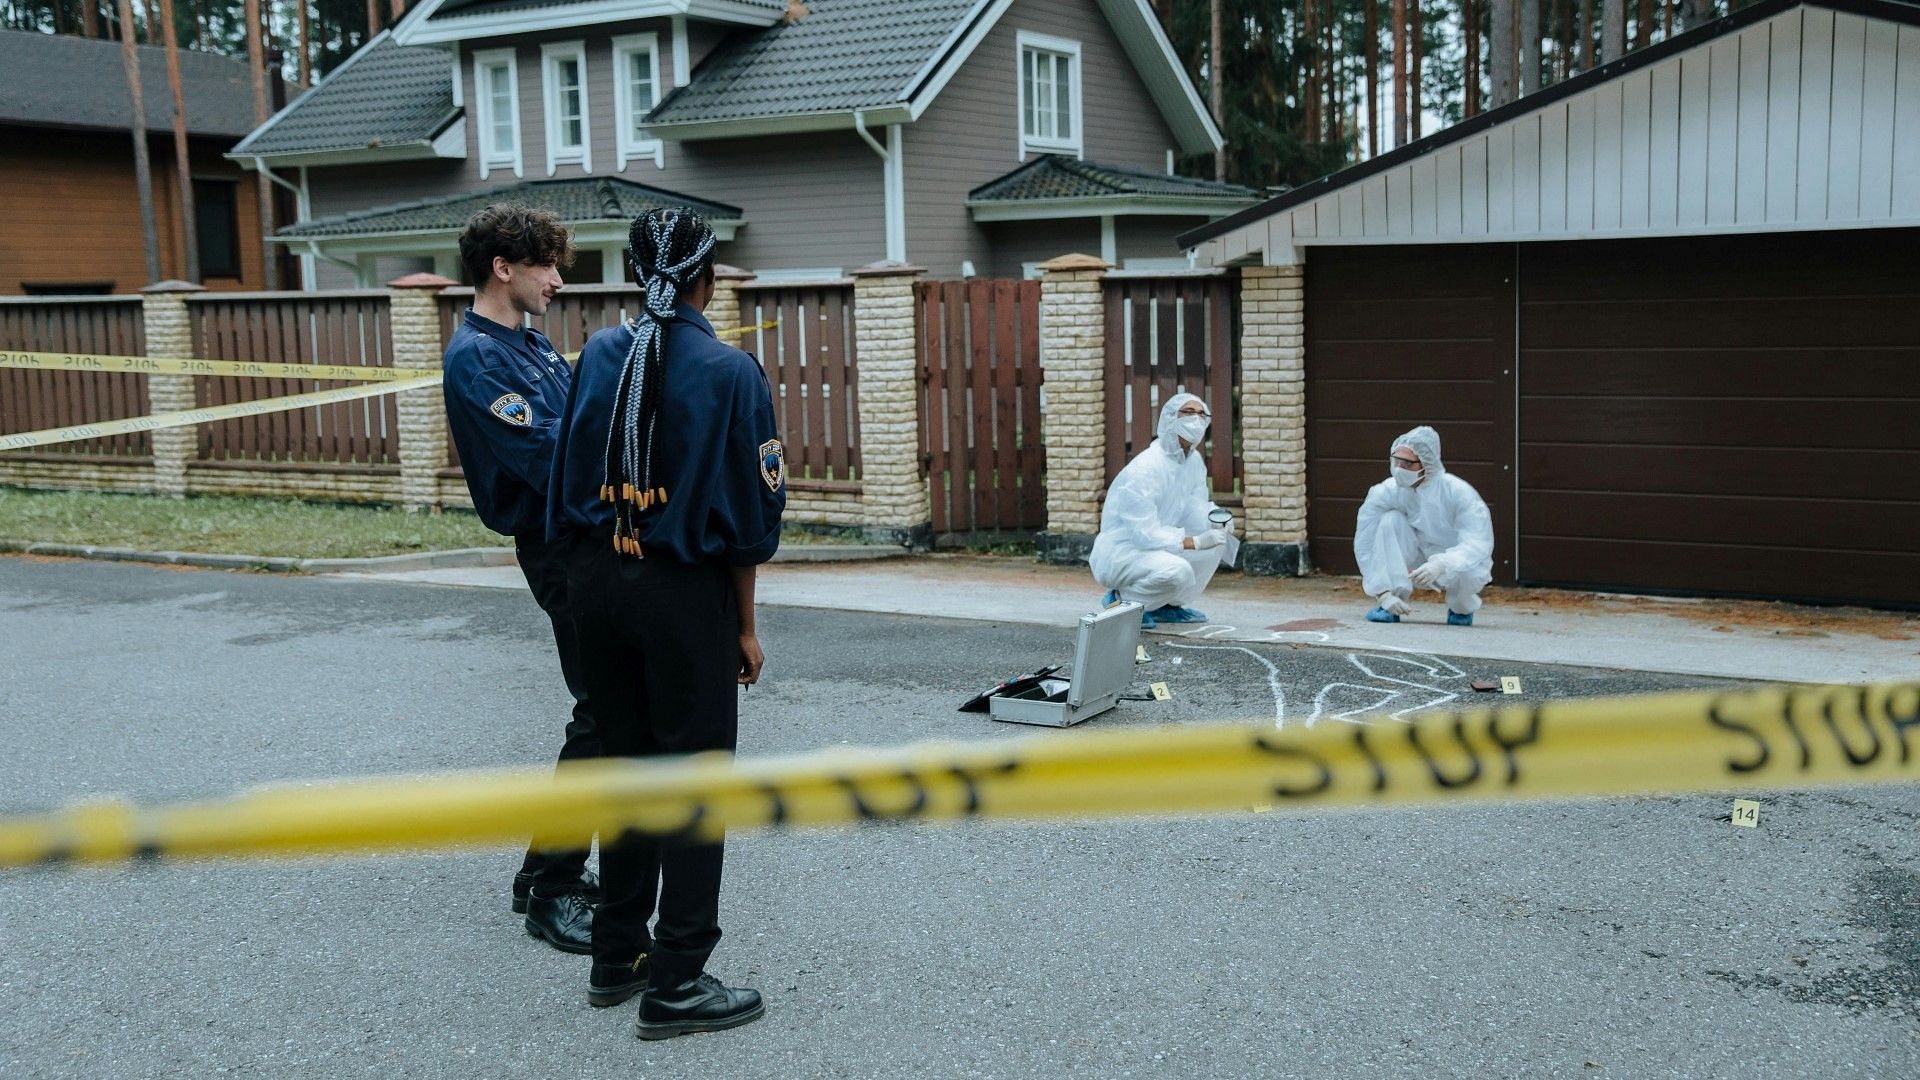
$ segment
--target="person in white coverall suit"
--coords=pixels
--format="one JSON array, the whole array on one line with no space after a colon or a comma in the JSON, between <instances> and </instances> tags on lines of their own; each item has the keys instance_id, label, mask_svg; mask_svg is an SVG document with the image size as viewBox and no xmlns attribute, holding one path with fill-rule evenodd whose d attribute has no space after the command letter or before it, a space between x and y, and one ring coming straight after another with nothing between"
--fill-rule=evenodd
<instances>
[{"instance_id":1,"label":"person in white coverall suit","mask_svg":"<svg viewBox=\"0 0 1920 1080\"><path fill-rule=\"evenodd\" d=\"M1218 569L1232 532L1212 525L1208 516L1218 508L1209 498L1205 464L1198 450L1212 419L1205 403L1193 394L1178 393L1162 405L1156 440L1123 468L1108 487L1100 530L1089 559L1095 582L1109 590L1104 602L1131 601L1144 604L1143 624L1205 622L1208 617L1192 608Z\"/></svg>"},{"instance_id":2,"label":"person in white coverall suit","mask_svg":"<svg viewBox=\"0 0 1920 1080\"><path fill-rule=\"evenodd\" d=\"M1491 581L1493 538L1488 507L1469 483L1446 471L1442 463L1439 436L1431 427L1417 426L1392 443L1389 479L1372 486L1358 514L1353 546L1366 593L1379 601L1366 615L1371 622L1394 623L1410 611L1407 601L1415 589L1434 588L1446 594L1448 624L1468 626L1481 605L1479 591Z\"/></svg>"}]
</instances>

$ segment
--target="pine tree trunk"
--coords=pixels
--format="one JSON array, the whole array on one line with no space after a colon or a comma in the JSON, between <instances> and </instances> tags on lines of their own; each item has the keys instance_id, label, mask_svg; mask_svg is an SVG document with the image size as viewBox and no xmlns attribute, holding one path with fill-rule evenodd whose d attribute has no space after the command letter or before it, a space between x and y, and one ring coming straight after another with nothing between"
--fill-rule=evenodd
<instances>
[{"instance_id":1,"label":"pine tree trunk","mask_svg":"<svg viewBox=\"0 0 1920 1080\"><path fill-rule=\"evenodd\" d=\"M1639 0L1635 24L1634 49L1646 48L1651 42L1651 32L1653 20L1653 0Z\"/></svg>"},{"instance_id":2,"label":"pine tree trunk","mask_svg":"<svg viewBox=\"0 0 1920 1080\"><path fill-rule=\"evenodd\" d=\"M1391 60L1393 71L1393 146L1397 148L1406 143L1408 127L1407 104L1407 0L1393 0L1391 11Z\"/></svg>"},{"instance_id":3,"label":"pine tree trunk","mask_svg":"<svg viewBox=\"0 0 1920 1080\"><path fill-rule=\"evenodd\" d=\"M1298 43L1298 66L1302 80L1303 125L1301 135L1303 141L1311 142L1316 140L1320 127L1319 88L1316 76L1318 45L1317 3L1313 0L1307 0L1302 4L1303 18Z\"/></svg>"},{"instance_id":4,"label":"pine tree trunk","mask_svg":"<svg viewBox=\"0 0 1920 1080\"><path fill-rule=\"evenodd\" d=\"M1210 92L1210 111L1215 124L1224 135L1225 127L1224 112L1223 45L1222 0L1210 0L1210 41L1208 57ZM1223 182L1227 179L1227 157L1224 145L1215 155L1215 180Z\"/></svg>"},{"instance_id":5,"label":"pine tree trunk","mask_svg":"<svg viewBox=\"0 0 1920 1080\"><path fill-rule=\"evenodd\" d=\"M1423 63L1423 39L1424 31L1421 0L1409 0L1411 22L1409 30L1411 53L1410 65L1409 98L1410 136L1415 142L1422 137L1423 94L1422 87Z\"/></svg>"},{"instance_id":6,"label":"pine tree trunk","mask_svg":"<svg viewBox=\"0 0 1920 1080\"><path fill-rule=\"evenodd\" d=\"M390 0L390 21L389 25L397 24L404 15L406 8L406 0Z\"/></svg>"},{"instance_id":7,"label":"pine tree trunk","mask_svg":"<svg viewBox=\"0 0 1920 1080\"><path fill-rule=\"evenodd\" d=\"M1602 62L1607 63L1620 58L1625 53L1626 0L1603 0L1602 13Z\"/></svg>"},{"instance_id":8,"label":"pine tree trunk","mask_svg":"<svg viewBox=\"0 0 1920 1080\"><path fill-rule=\"evenodd\" d=\"M84 36L91 38L101 38L101 27L99 15L97 8L97 0L81 0L81 8L83 31Z\"/></svg>"},{"instance_id":9,"label":"pine tree trunk","mask_svg":"<svg viewBox=\"0 0 1920 1080\"><path fill-rule=\"evenodd\" d=\"M154 196L149 151L143 89L130 0L118 0L118 14L121 36L122 57L131 96L132 116L131 126L136 179L140 208L143 244L148 285L161 280L161 267L155 219Z\"/></svg>"},{"instance_id":10,"label":"pine tree trunk","mask_svg":"<svg viewBox=\"0 0 1920 1080\"><path fill-rule=\"evenodd\" d=\"M1594 40L1595 36L1593 0L1580 0L1578 33L1579 37L1579 71L1589 71L1594 65L1595 59Z\"/></svg>"},{"instance_id":11,"label":"pine tree trunk","mask_svg":"<svg viewBox=\"0 0 1920 1080\"><path fill-rule=\"evenodd\" d=\"M1476 0L1463 0L1463 26L1465 37L1464 83L1465 97L1464 116L1469 117L1479 114L1481 105L1481 36L1479 22L1479 6Z\"/></svg>"},{"instance_id":12,"label":"pine tree trunk","mask_svg":"<svg viewBox=\"0 0 1920 1080\"><path fill-rule=\"evenodd\" d=\"M198 283L201 278L197 238L196 209L191 177L191 160L187 134L185 106L172 0L158 0L173 109L172 117L174 153L180 196L180 214L185 280Z\"/></svg>"},{"instance_id":13,"label":"pine tree trunk","mask_svg":"<svg viewBox=\"0 0 1920 1080\"><path fill-rule=\"evenodd\" d=\"M1519 93L1523 96L1533 93L1539 89L1541 83L1542 5L1546 0L1518 0L1520 7L1520 35L1519 50L1520 58L1518 80Z\"/></svg>"},{"instance_id":14,"label":"pine tree trunk","mask_svg":"<svg viewBox=\"0 0 1920 1080\"><path fill-rule=\"evenodd\" d=\"M366 40L370 40L379 33L381 28L379 6L379 0L366 0L366 13L367 21Z\"/></svg>"},{"instance_id":15,"label":"pine tree trunk","mask_svg":"<svg viewBox=\"0 0 1920 1080\"><path fill-rule=\"evenodd\" d=\"M1368 158L1376 157L1380 154L1378 92L1379 66L1377 0L1362 0L1364 11L1364 62L1366 71L1365 94L1367 117ZM1471 70L1473 47L1470 40L1468 47L1468 65ZM1472 98L1471 81L1469 77L1469 102Z\"/></svg>"},{"instance_id":16,"label":"pine tree trunk","mask_svg":"<svg viewBox=\"0 0 1920 1080\"><path fill-rule=\"evenodd\" d=\"M1690 30L1712 21L1715 17L1713 0L1684 0L1685 5L1683 29Z\"/></svg>"},{"instance_id":17,"label":"pine tree trunk","mask_svg":"<svg viewBox=\"0 0 1920 1080\"><path fill-rule=\"evenodd\" d=\"M311 74L313 51L311 40L312 24L310 13L310 0L295 0L298 8L298 76L300 88L304 90L311 86Z\"/></svg>"},{"instance_id":18,"label":"pine tree trunk","mask_svg":"<svg viewBox=\"0 0 1920 1080\"><path fill-rule=\"evenodd\" d=\"M1515 70L1516 66L1515 31L1515 0L1492 0L1490 7L1490 55L1489 59L1490 85L1489 106L1498 108L1515 100Z\"/></svg>"},{"instance_id":19,"label":"pine tree trunk","mask_svg":"<svg viewBox=\"0 0 1920 1080\"><path fill-rule=\"evenodd\" d=\"M269 115L264 33L262 22L262 0L245 0L246 45L253 103L253 121L256 127L265 123ZM256 198L264 287L276 291L280 286L278 267L271 238L274 230L273 215L273 190L271 182L264 173L256 173Z\"/></svg>"}]
</instances>

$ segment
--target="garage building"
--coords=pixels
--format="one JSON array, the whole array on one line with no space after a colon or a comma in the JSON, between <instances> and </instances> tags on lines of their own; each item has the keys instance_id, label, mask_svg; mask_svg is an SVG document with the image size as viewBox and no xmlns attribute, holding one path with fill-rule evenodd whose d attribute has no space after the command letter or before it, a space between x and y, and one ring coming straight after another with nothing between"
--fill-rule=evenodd
<instances>
[{"instance_id":1,"label":"garage building","mask_svg":"<svg viewBox=\"0 0 1920 1080\"><path fill-rule=\"evenodd\" d=\"M1180 237L1205 263L1291 269L1305 284L1298 331L1303 346L1306 554L1316 568L1351 574L1353 517L1367 486L1383 477L1389 440L1419 421L1439 429L1448 463L1482 492L1495 516L1496 582L1920 607L1920 6L1891 0L1765 0L1732 15Z\"/></svg>"}]
</instances>

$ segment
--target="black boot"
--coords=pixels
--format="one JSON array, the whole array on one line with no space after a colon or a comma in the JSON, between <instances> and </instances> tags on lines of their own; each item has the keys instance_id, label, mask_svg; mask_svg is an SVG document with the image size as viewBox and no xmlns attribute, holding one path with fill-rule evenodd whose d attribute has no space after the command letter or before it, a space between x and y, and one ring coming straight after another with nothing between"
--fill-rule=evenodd
<instances>
[{"instance_id":1,"label":"black boot","mask_svg":"<svg viewBox=\"0 0 1920 1080\"><path fill-rule=\"evenodd\" d=\"M642 954L629 964L595 962L591 967L588 1000L593 1007L608 1007L620 1004L645 989L648 983L647 954Z\"/></svg>"},{"instance_id":2,"label":"black boot","mask_svg":"<svg viewBox=\"0 0 1920 1080\"><path fill-rule=\"evenodd\" d=\"M725 987L715 976L703 973L694 979L671 987L650 986L641 997L636 1024L636 1034L642 1040L660 1040L690 1033L723 1030L745 1024L764 1016L764 1005L760 994L753 989Z\"/></svg>"},{"instance_id":3,"label":"black boot","mask_svg":"<svg viewBox=\"0 0 1920 1080\"><path fill-rule=\"evenodd\" d=\"M528 901L534 879L534 874L523 871L514 876L511 889L512 901L512 911L516 914L526 914L528 906ZM583 869L574 890L582 894L590 905L598 906L602 899L602 888L598 876L591 869Z\"/></svg>"},{"instance_id":4,"label":"black boot","mask_svg":"<svg viewBox=\"0 0 1920 1080\"><path fill-rule=\"evenodd\" d=\"M535 892L530 895L524 926L528 934L547 942L560 951L579 954L591 954L593 908L583 896L576 892L567 892L551 897Z\"/></svg>"}]
</instances>

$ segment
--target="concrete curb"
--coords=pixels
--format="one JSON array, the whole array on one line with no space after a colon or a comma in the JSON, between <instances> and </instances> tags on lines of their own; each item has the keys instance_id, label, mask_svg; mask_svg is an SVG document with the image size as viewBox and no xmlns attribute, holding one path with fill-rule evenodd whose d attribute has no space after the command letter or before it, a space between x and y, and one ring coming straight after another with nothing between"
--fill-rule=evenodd
<instances>
[{"instance_id":1,"label":"concrete curb","mask_svg":"<svg viewBox=\"0 0 1920 1080\"><path fill-rule=\"evenodd\" d=\"M514 550L507 547L474 548L363 558L309 558L161 551L10 540L0 540L0 554L6 553L221 569L292 573L385 573L514 565ZM775 556L775 562L850 562L902 557L910 552L893 545L799 545L783 547Z\"/></svg>"}]
</instances>

